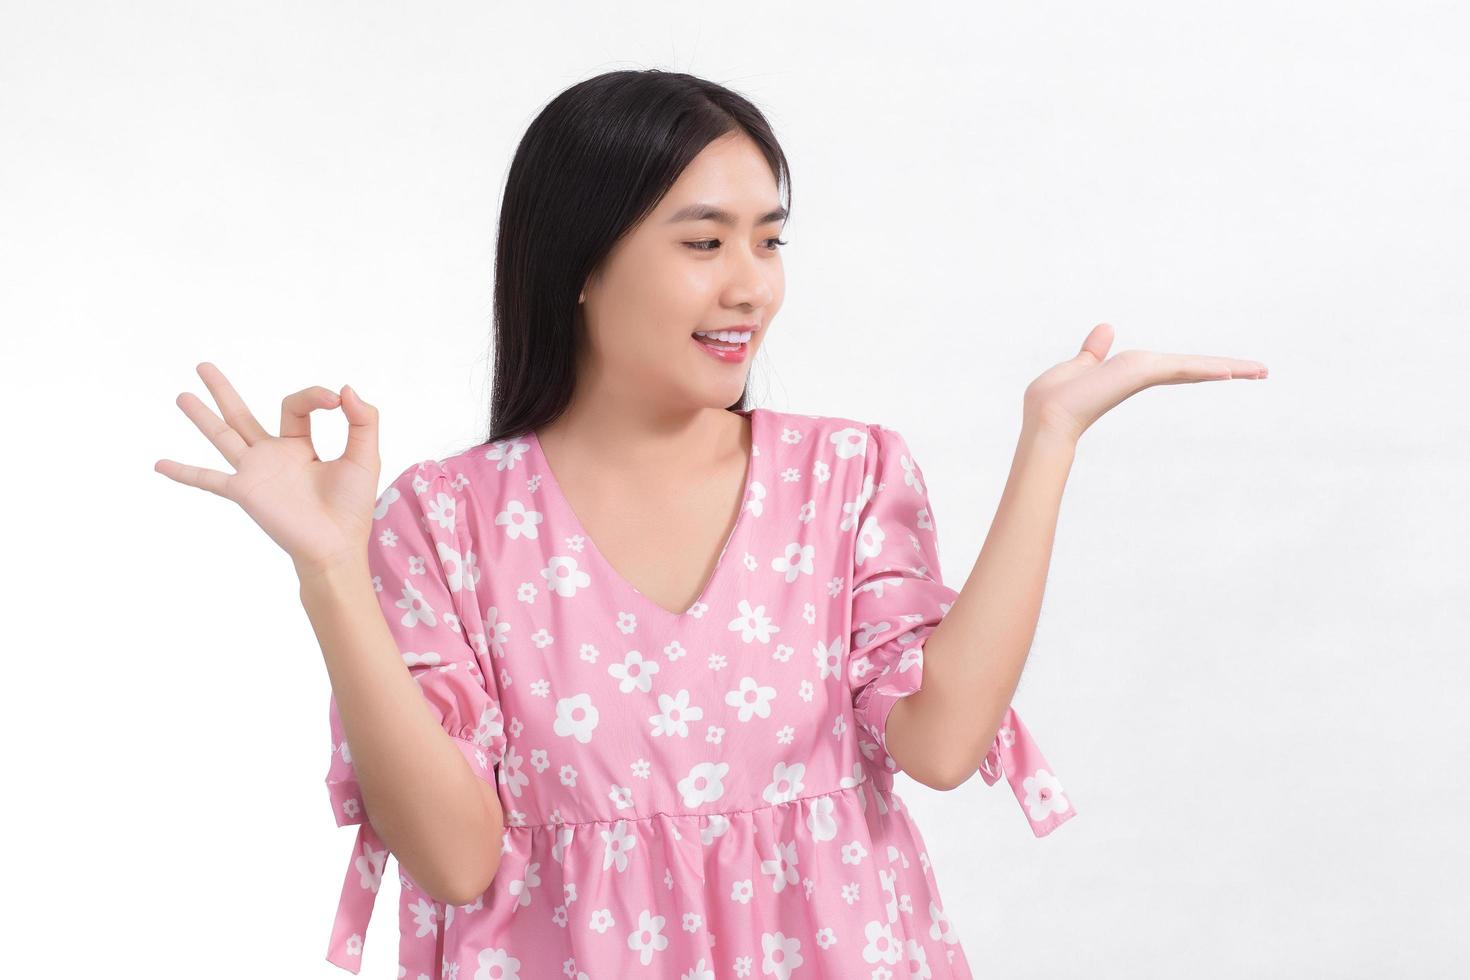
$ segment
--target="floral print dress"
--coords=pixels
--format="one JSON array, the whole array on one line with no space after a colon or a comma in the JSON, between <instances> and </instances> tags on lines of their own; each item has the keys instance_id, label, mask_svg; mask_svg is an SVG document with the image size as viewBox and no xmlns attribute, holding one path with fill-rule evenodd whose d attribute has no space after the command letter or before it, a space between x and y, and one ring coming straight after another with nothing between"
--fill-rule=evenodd
<instances>
[{"instance_id":1,"label":"floral print dress","mask_svg":"<svg viewBox=\"0 0 1470 980\"><path fill-rule=\"evenodd\" d=\"M946 911L922 836L892 784L896 764L886 751L885 724L893 703L921 687L924 642L958 595L941 582L934 521L920 469L898 431L874 424L758 408L747 410L753 438L742 509L698 601L677 615L652 602L608 565L563 497L533 431L406 469L378 498L370 544L370 567L380 604L406 665L471 770L495 785L505 816L502 859L490 887L470 905L438 903L399 868L399 977L459 980L638 980L970 978L972 973ZM337 825L358 825L326 959L355 974L389 853L367 818L333 698L328 793ZM1041 837L1075 815L1062 787L1012 707L979 770L989 785L1005 776L1034 834Z\"/></svg>"}]
</instances>

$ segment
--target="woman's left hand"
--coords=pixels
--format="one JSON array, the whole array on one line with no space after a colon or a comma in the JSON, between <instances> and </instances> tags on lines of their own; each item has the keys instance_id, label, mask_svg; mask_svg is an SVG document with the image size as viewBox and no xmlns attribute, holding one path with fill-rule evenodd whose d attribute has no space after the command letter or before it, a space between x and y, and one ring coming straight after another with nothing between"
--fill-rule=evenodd
<instances>
[{"instance_id":1,"label":"woman's left hand","mask_svg":"<svg viewBox=\"0 0 1470 980\"><path fill-rule=\"evenodd\" d=\"M1024 398L1024 423L1075 441L1100 417L1133 394L1153 386L1231 379L1262 379L1268 376L1266 365L1257 361L1213 356L1176 354L1127 349L1108 359L1106 354L1113 341L1113 329L1108 323L1100 323L1089 333L1078 355L1047 370L1027 387Z\"/></svg>"}]
</instances>

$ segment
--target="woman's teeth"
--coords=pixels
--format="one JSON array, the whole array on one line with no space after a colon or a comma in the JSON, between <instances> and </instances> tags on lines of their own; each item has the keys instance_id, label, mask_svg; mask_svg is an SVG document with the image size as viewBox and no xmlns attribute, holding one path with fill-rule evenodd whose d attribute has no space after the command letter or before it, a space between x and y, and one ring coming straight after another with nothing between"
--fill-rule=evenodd
<instances>
[{"instance_id":1,"label":"woman's teeth","mask_svg":"<svg viewBox=\"0 0 1470 980\"><path fill-rule=\"evenodd\" d=\"M735 350L742 344L747 343L753 335L753 331L695 331L694 336L709 344L709 346L724 350ZM722 343L714 343L718 340Z\"/></svg>"}]
</instances>

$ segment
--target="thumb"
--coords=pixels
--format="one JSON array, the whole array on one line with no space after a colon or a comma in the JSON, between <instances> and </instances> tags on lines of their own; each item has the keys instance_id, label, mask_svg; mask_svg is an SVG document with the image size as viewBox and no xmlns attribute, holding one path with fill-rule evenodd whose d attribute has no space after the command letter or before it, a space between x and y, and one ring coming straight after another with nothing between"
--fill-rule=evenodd
<instances>
[{"instance_id":1,"label":"thumb","mask_svg":"<svg viewBox=\"0 0 1470 980\"><path fill-rule=\"evenodd\" d=\"M341 390L341 406L349 424L347 441L343 456L371 471L376 471L378 464L378 412L376 408L362 400L350 385L344 385Z\"/></svg>"}]
</instances>

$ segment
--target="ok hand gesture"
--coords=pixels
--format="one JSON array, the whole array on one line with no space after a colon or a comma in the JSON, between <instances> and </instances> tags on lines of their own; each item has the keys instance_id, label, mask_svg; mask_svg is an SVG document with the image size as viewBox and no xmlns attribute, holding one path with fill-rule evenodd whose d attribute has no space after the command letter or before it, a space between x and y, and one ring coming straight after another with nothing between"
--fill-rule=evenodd
<instances>
[{"instance_id":1,"label":"ok hand gesture","mask_svg":"<svg viewBox=\"0 0 1470 980\"><path fill-rule=\"evenodd\" d=\"M234 469L234 474L160 459L154 470L180 483L205 490L236 503L290 555L299 572L316 571L351 561L365 565L380 468L377 409L361 400L350 386L343 386L340 394L316 385L288 395L282 401L280 436L273 436L258 422L220 370L206 361L196 368L223 414L223 420L192 393L181 394L176 402ZM334 408L340 405L350 425L347 445L341 458L320 461L311 440L310 415L313 410Z\"/></svg>"}]
</instances>

